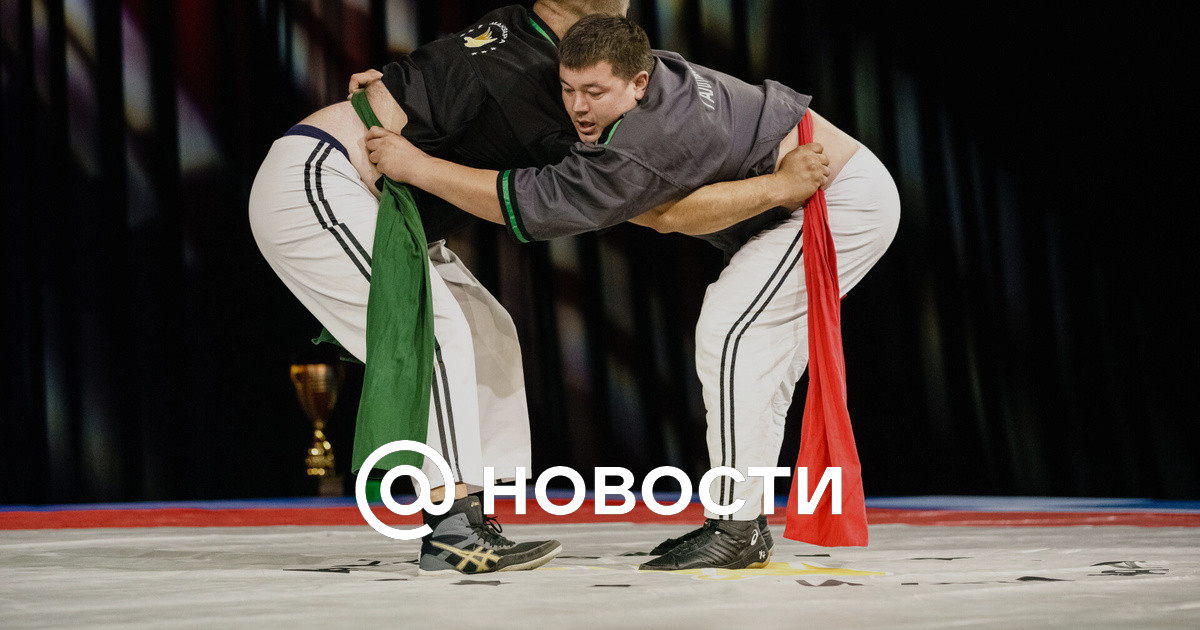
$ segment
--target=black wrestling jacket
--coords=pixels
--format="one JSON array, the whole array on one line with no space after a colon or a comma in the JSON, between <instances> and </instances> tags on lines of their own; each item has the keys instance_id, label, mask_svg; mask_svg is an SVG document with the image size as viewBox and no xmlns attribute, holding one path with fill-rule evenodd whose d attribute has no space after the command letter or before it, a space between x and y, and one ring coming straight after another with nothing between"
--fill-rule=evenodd
<instances>
[{"instance_id":1,"label":"black wrestling jacket","mask_svg":"<svg viewBox=\"0 0 1200 630\"><path fill-rule=\"evenodd\" d=\"M555 164L568 155L578 138L561 101L558 77L557 36L541 19L521 6L509 6L490 12L463 31L420 47L400 61L383 67L383 82L409 118L402 135L430 155L473 167L499 170ZM428 242L439 240L469 223L474 217L431 195L415 190Z\"/></svg>"}]
</instances>

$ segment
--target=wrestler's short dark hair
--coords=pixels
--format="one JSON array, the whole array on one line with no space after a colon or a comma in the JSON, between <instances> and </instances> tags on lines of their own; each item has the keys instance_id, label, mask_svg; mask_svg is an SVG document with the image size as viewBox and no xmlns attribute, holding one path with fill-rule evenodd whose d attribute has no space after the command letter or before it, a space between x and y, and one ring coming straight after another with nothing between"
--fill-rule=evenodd
<instances>
[{"instance_id":1,"label":"wrestler's short dark hair","mask_svg":"<svg viewBox=\"0 0 1200 630\"><path fill-rule=\"evenodd\" d=\"M614 75L626 81L631 80L641 71L651 72L655 63L646 32L639 26L622 16L593 14L582 17L566 32L559 45L559 59L562 66L572 70L580 70L589 68L603 61L610 63Z\"/></svg>"}]
</instances>

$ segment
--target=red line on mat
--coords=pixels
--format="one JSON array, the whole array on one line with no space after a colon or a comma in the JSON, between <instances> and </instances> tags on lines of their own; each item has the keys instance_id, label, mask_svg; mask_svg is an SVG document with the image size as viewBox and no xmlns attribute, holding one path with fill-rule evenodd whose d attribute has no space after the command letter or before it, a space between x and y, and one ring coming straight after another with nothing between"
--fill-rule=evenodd
<instances>
[{"instance_id":1,"label":"red line on mat","mask_svg":"<svg viewBox=\"0 0 1200 630\"><path fill-rule=\"evenodd\" d=\"M881 524L898 523L910 525L950 526L1004 527L1115 526L1164 527L1200 527L1200 514L1194 513L1150 512L985 512L938 510L908 510L868 508L868 520L870 524Z\"/></svg>"},{"instance_id":2,"label":"red line on mat","mask_svg":"<svg viewBox=\"0 0 1200 630\"><path fill-rule=\"evenodd\" d=\"M180 508L74 510L0 512L0 530L108 528L181 527L325 526L364 526L365 522L356 507L331 507L327 508L270 508L214 509ZM1156 512L985 512L938 510L911 510L867 508L869 524L902 524L924 526L1033 527L1091 526L1200 527L1200 514ZM581 508L571 515L555 516L542 511L534 500L527 501L527 515L515 515L515 502L501 499L496 505L496 517L504 524L553 524L619 522L671 524L699 524L703 519L703 509L698 503L690 505L678 515L662 516L652 513L643 503L638 503L631 513L620 515L596 515L591 501L585 501ZM400 525L419 524L419 516L398 516L379 506L374 513L385 523ZM782 524L784 518L781 507L769 520L774 524Z\"/></svg>"}]
</instances>

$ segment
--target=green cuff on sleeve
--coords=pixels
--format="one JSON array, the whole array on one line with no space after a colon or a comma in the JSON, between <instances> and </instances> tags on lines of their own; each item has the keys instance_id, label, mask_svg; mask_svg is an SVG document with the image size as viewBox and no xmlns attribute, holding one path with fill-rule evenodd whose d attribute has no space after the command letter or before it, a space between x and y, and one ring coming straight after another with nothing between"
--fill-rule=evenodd
<instances>
[{"instance_id":1,"label":"green cuff on sleeve","mask_svg":"<svg viewBox=\"0 0 1200 630\"><path fill-rule=\"evenodd\" d=\"M528 243L532 241L521 220L515 193L514 173L511 169L499 173L497 180L497 188L502 214L505 220L505 225L519 242Z\"/></svg>"}]
</instances>

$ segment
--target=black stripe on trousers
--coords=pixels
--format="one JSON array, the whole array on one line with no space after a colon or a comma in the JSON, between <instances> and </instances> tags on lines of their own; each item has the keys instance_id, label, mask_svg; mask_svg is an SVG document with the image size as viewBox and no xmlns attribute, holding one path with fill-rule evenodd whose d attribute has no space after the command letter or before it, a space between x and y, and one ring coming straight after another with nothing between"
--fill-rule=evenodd
<instances>
[{"instance_id":1,"label":"black stripe on trousers","mask_svg":"<svg viewBox=\"0 0 1200 630\"><path fill-rule=\"evenodd\" d=\"M796 248L802 237L802 227L790 244L771 275L750 304L730 329L725 338L722 351L720 370L720 429L722 453L721 465L726 466L726 407L725 402L726 384L725 369L727 356L729 357L728 400L729 467L736 467L736 448L733 386L734 372L738 347L744 334L759 316L781 287L788 276L798 263L802 254L802 247ZM727 505L733 501L733 483L722 475L720 487L720 505ZM780 270L792 255L792 249L796 249L795 255L785 272L779 277ZM738 332L739 327L757 304L758 309ZM759 303L763 295L772 284L774 285L766 299ZM731 356L728 348L733 337L733 351ZM721 515L720 520L727 518Z\"/></svg>"},{"instance_id":2,"label":"black stripe on trousers","mask_svg":"<svg viewBox=\"0 0 1200 630\"><path fill-rule=\"evenodd\" d=\"M329 220L330 226L340 227L345 235L353 244L368 268L372 265L372 259L358 240L349 229L347 225L339 222L334 215L331 205L324 195L321 179L323 171L320 167L328 156L332 154L332 144L328 144L314 172L315 185L318 196Z\"/></svg>"},{"instance_id":3,"label":"black stripe on trousers","mask_svg":"<svg viewBox=\"0 0 1200 630\"><path fill-rule=\"evenodd\" d=\"M440 372L446 407L447 421L449 428L449 435L451 447L455 455L454 462L459 481L463 480L461 469L459 463L459 453L456 436L449 384L448 378L440 347L435 340L435 354L437 366ZM445 434L443 434L443 441L445 441Z\"/></svg>"},{"instance_id":4,"label":"black stripe on trousers","mask_svg":"<svg viewBox=\"0 0 1200 630\"><path fill-rule=\"evenodd\" d=\"M438 425L439 439L443 458L452 468L452 474L457 466L457 450L454 451L455 458L451 458L450 450L451 442L449 438L450 431L446 423L446 412L443 404L442 389L438 382L445 379L445 373L435 365L433 370L431 387L432 401ZM452 485L457 481L461 481L461 471L456 479L443 480L445 485ZM439 347L435 338L435 354ZM445 404L449 404L448 396Z\"/></svg>"},{"instance_id":5,"label":"black stripe on trousers","mask_svg":"<svg viewBox=\"0 0 1200 630\"><path fill-rule=\"evenodd\" d=\"M436 367L433 371L432 388L432 401L436 417L440 444L443 458L448 464L453 461L450 456L448 449L449 441L446 439L448 431L445 425L444 415L439 386L439 373ZM443 480L445 485L452 485L455 480Z\"/></svg>"},{"instance_id":6,"label":"black stripe on trousers","mask_svg":"<svg viewBox=\"0 0 1200 630\"><path fill-rule=\"evenodd\" d=\"M305 191L310 205L322 228L333 236L347 255L366 279L370 281L369 266L372 262L359 242L344 224L340 224L333 215L331 207L324 195L320 180L322 164L334 148L330 143L318 142L305 164L304 177ZM360 260L350 248L342 234L343 233L351 240L365 261ZM321 212L322 206L328 214L328 222ZM341 233L336 229L341 227Z\"/></svg>"}]
</instances>

